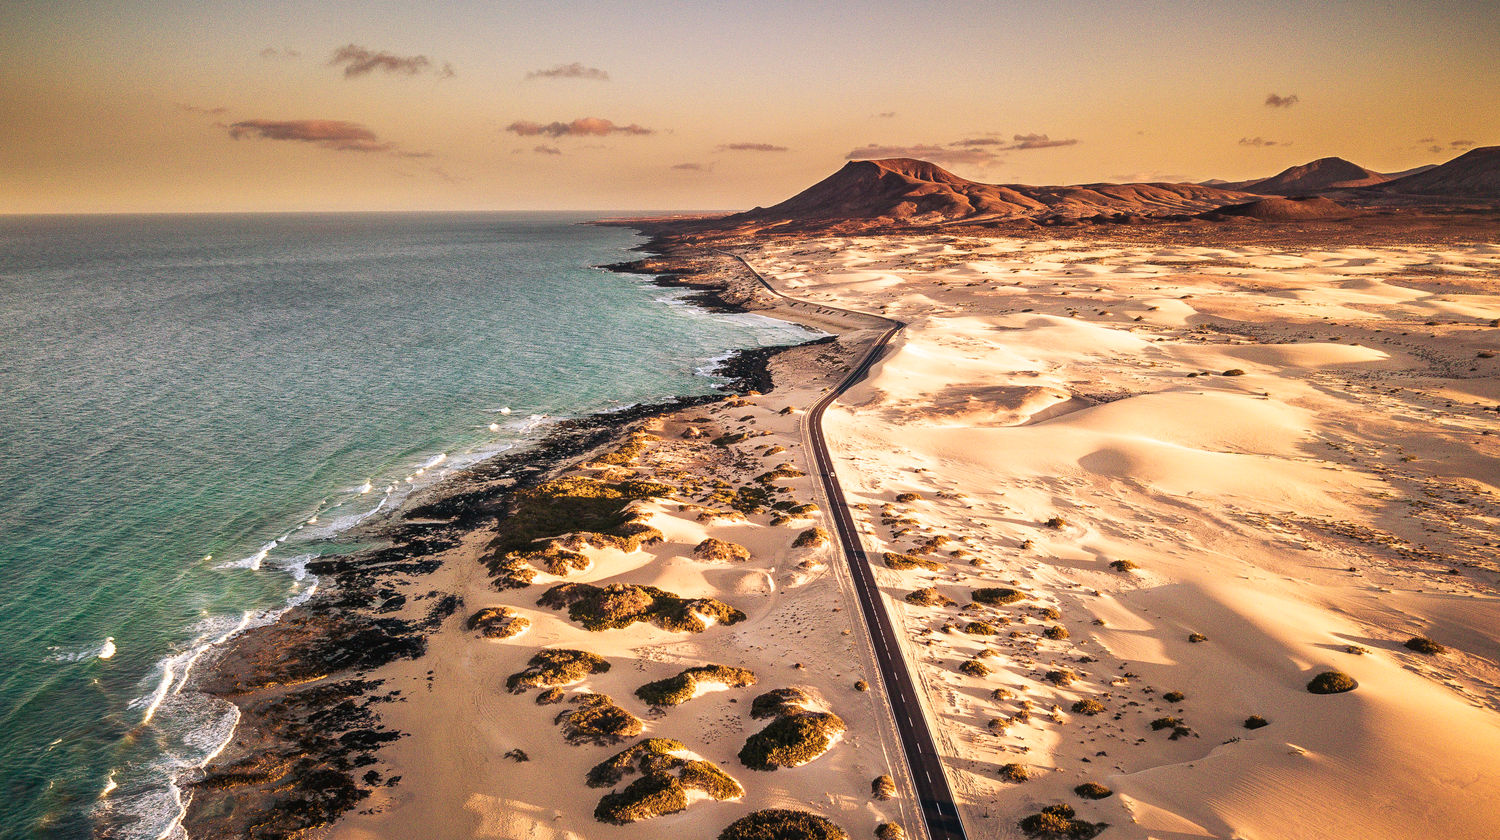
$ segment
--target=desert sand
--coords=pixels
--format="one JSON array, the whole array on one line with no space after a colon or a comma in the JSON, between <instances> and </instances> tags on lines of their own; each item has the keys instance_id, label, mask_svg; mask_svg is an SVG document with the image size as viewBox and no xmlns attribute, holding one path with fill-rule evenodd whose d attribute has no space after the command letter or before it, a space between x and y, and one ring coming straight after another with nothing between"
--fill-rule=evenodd
<instances>
[{"instance_id":1,"label":"desert sand","mask_svg":"<svg viewBox=\"0 0 1500 840\"><path fill-rule=\"evenodd\" d=\"M789 307L754 289L726 258L720 269L753 308L844 332L838 343L805 346L773 360L776 389L647 420L644 450L623 464L584 463L573 475L661 480L685 491L634 506L665 539L635 552L585 547L589 568L498 592L479 561L492 534L477 530L409 588L459 593L468 612L507 605L531 622L522 635L483 639L455 616L431 637L427 655L376 673L405 698L381 713L404 737L380 753L386 775L400 777L326 832L329 837L493 838L708 837L751 810L794 807L828 817L858 838L891 821L922 837L888 715L873 679L865 633L833 549L792 547L800 532L826 523L817 511L773 524L770 514L712 516L698 496L717 479L734 488L782 463L808 473L800 411L837 379L874 332L832 308L877 312L908 323L869 375L829 411L824 424L871 557L918 551L936 569L876 570L889 608L901 623L970 837L1019 838L1021 817L1060 802L1119 838L1481 838L1500 834L1500 601L1496 594L1500 405L1500 245L1303 248L1119 244L1098 241L919 234L776 239L737 250L779 290L828 307ZM503 686L541 648L580 648L606 657L612 669L565 687L566 693L603 692L645 722L643 737L673 738L744 785L740 800L694 799L685 811L620 827L595 822L588 769L625 746L570 745L552 720L559 710ZM717 598L745 612L746 621L690 635L643 623L592 633L536 599L561 581L652 585L684 596ZM735 756L761 722L748 717L750 699L783 686L800 688L849 727L827 752L800 767L755 772ZM632 693L641 685L708 662L753 670L755 686L707 691L679 706L654 711ZM1345 694L1313 695L1306 683L1328 669L1352 675L1359 687ZM693 548L710 536L748 548L749 560L698 559ZM787 474L785 499L824 505L808 477ZM1000 606L973 603L975 588L1017 589L1025 598ZM872 799L871 780L889 772L898 782L894 800ZM954 603L923 606L905 597L927 587ZM1429 655L1402 646L1420 634L1445 647ZM1086 782L1111 791L1096 801L1073 792Z\"/></svg>"}]
</instances>

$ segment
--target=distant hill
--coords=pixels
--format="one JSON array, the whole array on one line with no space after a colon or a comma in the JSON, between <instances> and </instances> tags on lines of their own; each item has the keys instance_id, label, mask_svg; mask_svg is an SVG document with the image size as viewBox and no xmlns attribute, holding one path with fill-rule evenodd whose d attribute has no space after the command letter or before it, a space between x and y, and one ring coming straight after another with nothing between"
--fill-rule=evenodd
<instances>
[{"instance_id":1,"label":"distant hill","mask_svg":"<svg viewBox=\"0 0 1500 840\"><path fill-rule=\"evenodd\" d=\"M1325 197L1307 197L1293 198L1278 197L1259 199L1255 201L1222 207L1200 215L1201 218L1217 220L1227 217L1249 218L1265 221L1301 221L1342 219L1352 217L1356 212Z\"/></svg>"},{"instance_id":2,"label":"distant hill","mask_svg":"<svg viewBox=\"0 0 1500 840\"><path fill-rule=\"evenodd\" d=\"M1238 188L1251 193L1288 196L1310 194L1332 190L1371 186L1391 180L1386 176L1337 157L1326 157L1302 165L1291 167L1269 178L1241 184Z\"/></svg>"},{"instance_id":3,"label":"distant hill","mask_svg":"<svg viewBox=\"0 0 1500 840\"><path fill-rule=\"evenodd\" d=\"M1375 189L1381 192L1405 195L1420 195L1486 199L1500 199L1500 146L1478 147L1444 164L1384 183Z\"/></svg>"},{"instance_id":4,"label":"distant hill","mask_svg":"<svg viewBox=\"0 0 1500 840\"><path fill-rule=\"evenodd\" d=\"M922 225L1035 217L1084 217L1102 214L1124 214L1150 216L1200 212L1250 197L1242 193L1193 184L1097 184L1064 186L992 185L964 179L928 162L907 158L850 161L838 172L779 204L730 216L727 221L756 222L857 222Z\"/></svg>"}]
</instances>

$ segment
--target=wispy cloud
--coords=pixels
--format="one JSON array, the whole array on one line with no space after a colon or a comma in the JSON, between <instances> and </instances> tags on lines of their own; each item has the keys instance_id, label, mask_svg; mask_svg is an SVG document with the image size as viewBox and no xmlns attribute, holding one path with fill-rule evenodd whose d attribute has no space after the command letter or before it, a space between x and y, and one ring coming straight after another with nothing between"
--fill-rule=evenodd
<instances>
[{"instance_id":1,"label":"wispy cloud","mask_svg":"<svg viewBox=\"0 0 1500 840\"><path fill-rule=\"evenodd\" d=\"M897 112L893 111L884 111L872 115L872 118L881 119L890 119L897 116Z\"/></svg>"},{"instance_id":2,"label":"wispy cloud","mask_svg":"<svg viewBox=\"0 0 1500 840\"><path fill-rule=\"evenodd\" d=\"M1300 97L1295 94L1291 94L1284 96L1279 95L1273 92L1267 95L1264 101L1265 106L1273 108L1290 108L1300 102Z\"/></svg>"},{"instance_id":3,"label":"wispy cloud","mask_svg":"<svg viewBox=\"0 0 1500 840\"><path fill-rule=\"evenodd\" d=\"M375 132L358 123L335 120L277 120L251 119L231 123L225 128L232 139L258 139L309 143L328 150L341 152L386 153L405 158L420 158L433 157L431 152L403 150L394 143L382 141Z\"/></svg>"},{"instance_id":4,"label":"wispy cloud","mask_svg":"<svg viewBox=\"0 0 1500 840\"><path fill-rule=\"evenodd\" d=\"M550 69L531 71L526 74L525 79L530 80L542 78L553 79L580 79L602 81L610 81L610 75L602 69L586 66L578 61L568 64L558 65Z\"/></svg>"},{"instance_id":5,"label":"wispy cloud","mask_svg":"<svg viewBox=\"0 0 1500 840\"><path fill-rule=\"evenodd\" d=\"M1283 147L1293 145L1289 141L1278 141L1257 136L1255 137L1243 137L1239 139L1238 144L1243 146L1260 147Z\"/></svg>"},{"instance_id":6,"label":"wispy cloud","mask_svg":"<svg viewBox=\"0 0 1500 840\"><path fill-rule=\"evenodd\" d=\"M455 76L455 69L447 62L438 65L427 55L401 56L385 51L376 51L351 43L336 49L329 63L332 66L342 66L345 78L356 78L380 71L388 74L414 76L420 73L431 72L442 78Z\"/></svg>"},{"instance_id":7,"label":"wispy cloud","mask_svg":"<svg viewBox=\"0 0 1500 840\"><path fill-rule=\"evenodd\" d=\"M685 162L672 165L670 169L679 171L702 172L711 171L712 165L706 165L694 162Z\"/></svg>"},{"instance_id":8,"label":"wispy cloud","mask_svg":"<svg viewBox=\"0 0 1500 840\"><path fill-rule=\"evenodd\" d=\"M263 59L293 59L301 57L300 51L288 48L277 48L268 46L260 51L259 54Z\"/></svg>"},{"instance_id":9,"label":"wispy cloud","mask_svg":"<svg viewBox=\"0 0 1500 840\"><path fill-rule=\"evenodd\" d=\"M717 151L743 151L766 152L783 152L788 151L788 147L764 143L758 143L740 142L738 143L724 144L717 147Z\"/></svg>"},{"instance_id":10,"label":"wispy cloud","mask_svg":"<svg viewBox=\"0 0 1500 840\"><path fill-rule=\"evenodd\" d=\"M185 112L207 116L221 116L227 113L228 109L224 107L202 107L184 103L178 103L176 107Z\"/></svg>"},{"instance_id":11,"label":"wispy cloud","mask_svg":"<svg viewBox=\"0 0 1500 840\"><path fill-rule=\"evenodd\" d=\"M1058 139L1054 140L1045 134L1017 134L1013 136L1014 144L1007 146L1002 146L1002 150L1024 150L1063 147L1072 146L1078 144L1079 140L1075 138Z\"/></svg>"},{"instance_id":12,"label":"wispy cloud","mask_svg":"<svg viewBox=\"0 0 1500 840\"><path fill-rule=\"evenodd\" d=\"M614 134L637 135L652 135L656 131L636 124L618 125L607 119L592 117L586 117L567 122L540 123L529 121L516 121L507 126L505 130L523 137L545 136L556 138L575 136L608 136Z\"/></svg>"},{"instance_id":13,"label":"wispy cloud","mask_svg":"<svg viewBox=\"0 0 1500 840\"><path fill-rule=\"evenodd\" d=\"M562 153L558 147L541 144L533 148L533 153L548 155L561 155Z\"/></svg>"},{"instance_id":14,"label":"wispy cloud","mask_svg":"<svg viewBox=\"0 0 1500 840\"><path fill-rule=\"evenodd\" d=\"M1474 141L1470 140L1454 140L1449 143L1449 147L1457 149L1464 149L1471 148L1479 144Z\"/></svg>"},{"instance_id":15,"label":"wispy cloud","mask_svg":"<svg viewBox=\"0 0 1500 840\"><path fill-rule=\"evenodd\" d=\"M1000 162L999 158L990 151L976 148L954 148L945 146L925 144L909 145L883 145L872 144L850 151L845 158L849 160L863 160L893 158L915 158L939 164L948 165L964 164L982 166L990 165Z\"/></svg>"}]
</instances>

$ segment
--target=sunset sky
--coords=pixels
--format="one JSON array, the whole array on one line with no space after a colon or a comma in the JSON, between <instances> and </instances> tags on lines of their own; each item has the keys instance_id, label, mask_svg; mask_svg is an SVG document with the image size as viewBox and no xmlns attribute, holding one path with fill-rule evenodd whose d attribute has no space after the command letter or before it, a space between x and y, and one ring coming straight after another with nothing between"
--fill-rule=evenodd
<instances>
[{"instance_id":1,"label":"sunset sky","mask_svg":"<svg viewBox=\"0 0 1500 840\"><path fill-rule=\"evenodd\" d=\"M1492 0L1465 2L1004 2L545 2L224 2L220 0L0 0L0 212L540 209L622 210L738 209L777 202L860 156L924 156L976 181L1040 183L1253 177L1331 154L1383 172L1444 161L1474 146L1500 144L1500 17Z\"/></svg>"}]
</instances>

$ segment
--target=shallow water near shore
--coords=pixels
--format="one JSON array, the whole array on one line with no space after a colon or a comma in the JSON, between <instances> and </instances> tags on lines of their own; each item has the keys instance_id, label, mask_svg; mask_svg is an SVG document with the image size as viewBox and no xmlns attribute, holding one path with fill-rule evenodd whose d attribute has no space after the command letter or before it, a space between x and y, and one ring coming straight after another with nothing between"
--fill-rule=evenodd
<instances>
[{"instance_id":1,"label":"shallow water near shore","mask_svg":"<svg viewBox=\"0 0 1500 840\"><path fill-rule=\"evenodd\" d=\"M233 708L182 689L204 649L312 594L318 582L302 570L308 558L336 549L327 538L398 505L409 491L470 462L535 439L552 419L714 390L710 362L735 349L803 341L813 334L777 320L667 305L681 294L591 267L620 260L639 237L622 229L578 225L585 216L557 214L290 215L0 218L0 513L0 807L0 837L157 837L170 830L181 805L168 781L175 770L202 762L224 743L234 722Z\"/></svg>"}]
</instances>

